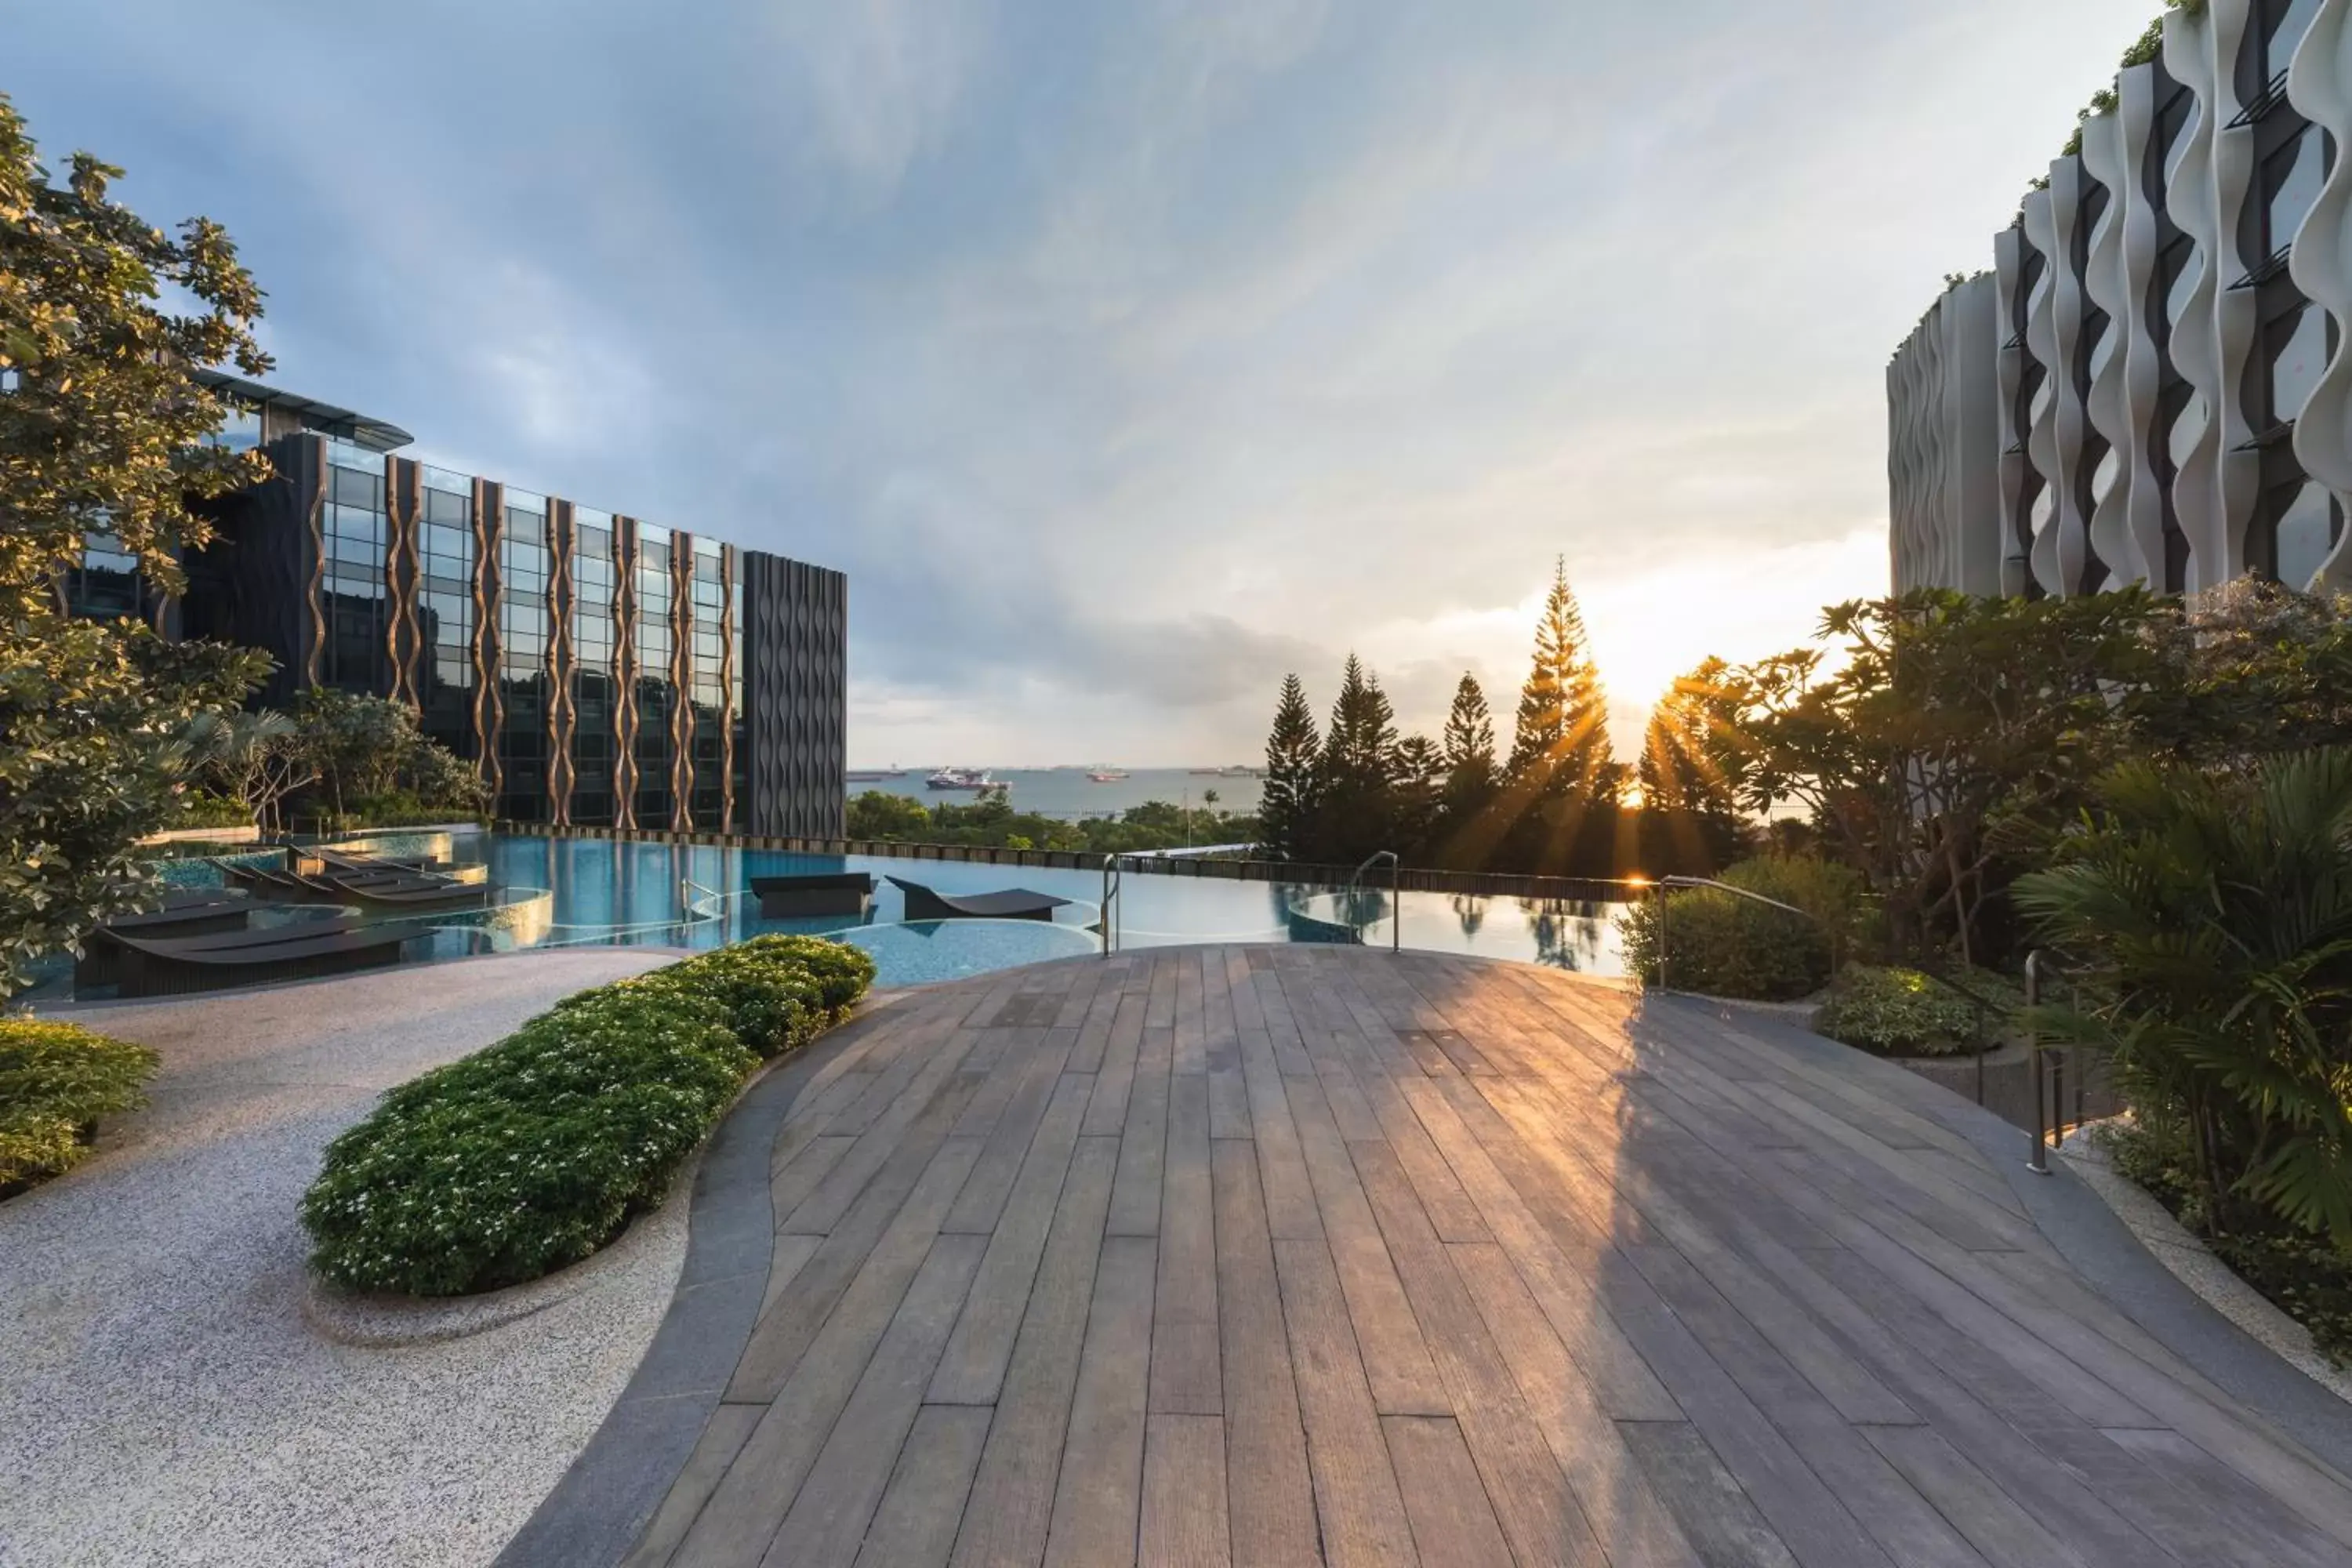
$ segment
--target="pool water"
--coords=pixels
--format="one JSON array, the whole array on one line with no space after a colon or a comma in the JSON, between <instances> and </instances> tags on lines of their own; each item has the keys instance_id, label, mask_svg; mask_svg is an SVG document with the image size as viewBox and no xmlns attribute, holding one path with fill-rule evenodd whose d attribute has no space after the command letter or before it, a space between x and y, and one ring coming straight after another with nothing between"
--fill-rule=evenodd
<instances>
[{"instance_id":1,"label":"pool water","mask_svg":"<svg viewBox=\"0 0 2352 1568\"><path fill-rule=\"evenodd\" d=\"M855 942L875 954L879 986L914 985L1100 950L1100 873L888 857L810 855L696 845L647 844L500 834L390 834L346 847L391 854L434 854L458 863L483 863L502 891L498 910L433 921L421 957L542 946L622 943L705 949L769 932L823 934ZM1395 920L1387 893L1360 892L1350 900L1326 889L1129 871L1122 879L1116 921L1120 949L1189 943L1356 940L1386 946ZM1402 896L1402 945L1416 949L1518 960L1601 975L1623 973L1615 904L1407 892ZM878 879L869 917L765 921L747 887L752 876L866 870ZM1051 921L962 921L904 923L904 896L885 879L892 874L951 895L1024 888L1072 900Z\"/></svg>"}]
</instances>

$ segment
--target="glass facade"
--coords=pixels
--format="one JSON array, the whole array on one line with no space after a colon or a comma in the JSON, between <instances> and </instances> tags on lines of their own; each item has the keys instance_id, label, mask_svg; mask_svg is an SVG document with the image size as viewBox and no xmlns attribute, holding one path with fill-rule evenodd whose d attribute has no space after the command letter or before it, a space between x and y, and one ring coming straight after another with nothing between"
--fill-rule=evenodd
<instances>
[{"instance_id":1,"label":"glass facade","mask_svg":"<svg viewBox=\"0 0 2352 1568\"><path fill-rule=\"evenodd\" d=\"M723 553L716 541L694 539L689 594L688 697L690 706L691 818L696 828L717 831L725 825L725 641L727 635Z\"/></svg>"},{"instance_id":2,"label":"glass facade","mask_svg":"<svg viewBox=\"0 0 2352 1568\"><path fill-rule=\"evenodd\" d=\"M341 440L327 440L326 489L321 507L322 593L327 635L318 664L320 683L368 694L388 689L390 672L389 618L386 588L386 510L384 458Z\"/></svg>"},{"instance_id":3,"label":"glass facade","mask_svg":"<svg viewBox=\"0 0 2352 1568\"><path fill-rule=\"evenodd\" d=\"M575 507L573 513L572 694L573 712L572 748L573 780L570 820L581 825L611 826L614 820L614 785L616 729L615 644L615 573L613 521L609 514Z\"/></svg>"},{"instance_id":4,"label":"glass facade","mask_svg":"<svg viewBox=\"0 0 2352 1568\"><path fill-rule=\"evenodd\" d=\"M543 821L551 812L548 759L550 611L548 595L551 563L546 499L510 489L505 493L499 534L499 670L501 715L498 738L500 781L499 815L516 821Z\"/></svg>"},{"instance_id":5,"label":"glass facade","mask_svg":"<svg viewBox=\"0 0 2352 1568\"><path fill-rule=\"evenodd\" d=\"M69 611L75 615L108 619L138 615L142 608L138 558L121 550L118 541L110 533L86 532L81 565L68 574L67 594Z\"/></svg>"},{"instance_id":6,"label":"glass facade","mask_svg":"<svg viewBox=\"0 0 2352 1568\"><path fill-rule=\"evenodd\" d=\"M422 469L419 538L419 616L423 647L417 675L424 732L460 757L479 757L474 721L477 555L473 511L473 482L467 477L428 467Z\"/></svg>"},{"instance_id":7,"label":"glass facade","mask_svg":"<svg viewBox=\"0 0 2352 1568\"><path fill-rule=\"evenodd\" d=\"M729 829L740 832L751 816L751 745L745 694L745 674L748 658L743 632L745 595L741 552L731 551L726 556L730 586L730 637L734 654L731 663L730 689L732 721L732 808Z\"/></svg>"},{"instance_id":8,"label":"glass facade","mask_svg":"<svg viewBox=\"0 0 2352 1568\"><path fill-rule=\"evenodd\" d=\"M635 736L633 754L638 774L633 806L637 827L667 828L673 822L672 767L675 757L674 724L679 698L673 677L675 599L672 576L672 537L668 530L639 523L635 593Z\"/></svg>"}]
</instances>

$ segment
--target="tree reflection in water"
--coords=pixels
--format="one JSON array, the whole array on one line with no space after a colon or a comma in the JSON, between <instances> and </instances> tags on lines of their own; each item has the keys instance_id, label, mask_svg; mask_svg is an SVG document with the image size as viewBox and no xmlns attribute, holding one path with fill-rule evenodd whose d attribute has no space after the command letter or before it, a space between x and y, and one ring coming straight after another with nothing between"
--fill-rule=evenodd
<instances>
[{"instance_id":1,"label":"tree reflection in water","mask_svg":"<svg viewBox=\"0 0 2352 1568\"><path fill-rule=\"evenodd\" d=\"M1457 894L1450 896L1449 901L1465 939L1475 939L1485 923L1487 900L1482 897Z\"/></svg>"},{"instance_id":2,"label":"tree reflection in water","mask_svg":"<svg viewBox=\"0 0 2352 1568\"><path fill-rule=\"evenodd\" d=\"M1570 971L1589 971L1601 957L1606 927L1604 906L1596 900L1517 900L1537 945L1536 963Z\"/></svg>"}]
</instances>

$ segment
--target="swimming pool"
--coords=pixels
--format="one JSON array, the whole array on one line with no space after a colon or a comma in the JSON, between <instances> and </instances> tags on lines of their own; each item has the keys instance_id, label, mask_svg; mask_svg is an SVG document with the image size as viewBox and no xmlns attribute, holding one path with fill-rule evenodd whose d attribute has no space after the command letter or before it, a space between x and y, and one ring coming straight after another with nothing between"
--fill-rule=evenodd
<instances>
[{"instance_id":1,"label":"swimming pool","mask_svg":"<svg viewBox=\"0 0 2352 1568\"><path fill-rule=\"evenodd\" d=\"M839 856L509 834L388 834L344 847L391 854L432 854L460 863L482 863L503 891L498 910L420 921L419 958L542 946L625 943L706 948L771 931L827 935L856 942L876 955L880 986L910 985L1101 950L1097 927L1103 882L1097 872L890 857ZM1122 879L1118 926L1120 948L1219 942L1360 940L1378 945L1391 941L1392 913L1387 893L1360 892L1343 909L1341 895L1326 889L1150 873L1130 868ZM1612 903L1406 892L1402 899L1402 946L1517 960L1602 975L1624 973ZM952 896L1023 887L1072 900L1052 922L1005 921L903 921L903 895L882 880L868 919L763 921L747 887L751 877L845 870L899 876Z\"/></svg>"}]
</instances>

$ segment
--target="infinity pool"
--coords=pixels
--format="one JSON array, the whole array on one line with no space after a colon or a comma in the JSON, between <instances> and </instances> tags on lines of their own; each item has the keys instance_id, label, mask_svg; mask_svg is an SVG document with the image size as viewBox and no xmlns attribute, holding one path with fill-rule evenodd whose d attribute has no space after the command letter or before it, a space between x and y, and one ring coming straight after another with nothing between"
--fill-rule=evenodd
<instances>
[{"instance_id":1,"label":"infinity pool","mask_svg":"<svg viewBox=\"0 0 2352 1568\"><path fill-rule=\"evenodd\" d=\"M431 853L462 863L487 863L490 881L506 889L499 908L485 914L428 921L418 956L442 957L534 946L626 943L707 948L765 932L822 933L855 942L875 954L880 986L907 986L1099 950L1099 873L887 857L831 857L719 847L462 833L387 835L345 847L396 854ZM1129 871L1123 879L1117 923L1120 948L1195 943L1355 940L1383 945L1392 939L1389 895L1365 892L1346 902L1330 889ZM1614 904L1408 892L1402 897L1402 946L1517 960L1608 976L1623 973ZM752 876L840 871L869 871L879 883L867 920L762 921L747 884ZM883 878L895 875L952 895L1024 888L1073 900L1052 921L961 921L904 924L903 895Z\"/></svg>"}]
</instances>

